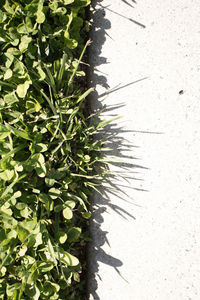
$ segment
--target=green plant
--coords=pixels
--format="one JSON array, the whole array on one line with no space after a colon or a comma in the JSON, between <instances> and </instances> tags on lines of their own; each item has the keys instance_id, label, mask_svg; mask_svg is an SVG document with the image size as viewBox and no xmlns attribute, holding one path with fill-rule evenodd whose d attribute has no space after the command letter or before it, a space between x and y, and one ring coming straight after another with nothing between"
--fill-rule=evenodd
<instances>
[{"instance_id":1,"label":"green plant","mask_svg":"<svg viewBox=\"0 0 200 300\"><path fill-rule=\"evenodd\" d=\"M80 282L82 250L89 239L87 231L83 230L91 215L88 209L88 197L93 189L102 181L106 172L105 164L99 153L104 143L92 138L107 122L100 123L91 122L85 111L83 102L92 89L84 91L78 82L78 78L85 75L82 66L82 58L88 43L84 46L83 34L87 29L87 23L84 19L85 11L84 7L90 4L90 0L31 0L23 1L5 0L1 6L0 15L0 49L1 55L0 78L0 235L0 299L77 299L83 299L84 280Z\"/></svg>"}]
</instances>

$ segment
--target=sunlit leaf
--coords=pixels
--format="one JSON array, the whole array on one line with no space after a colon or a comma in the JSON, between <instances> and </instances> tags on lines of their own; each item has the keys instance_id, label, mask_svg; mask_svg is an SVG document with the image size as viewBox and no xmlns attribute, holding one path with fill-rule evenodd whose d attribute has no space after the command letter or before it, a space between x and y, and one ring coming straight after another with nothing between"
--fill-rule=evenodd
<instances>
[{"instance_id":1,"label":"sunlit leaf","mask_svg":"<svg viewBox=\"0 0 200 300\"><path fill-rule=\"evenodd\" d=\"M63 215L65 219L71 219L73 216L72 210L68 207L66 207L63 211Z\"/></svg>"},{"instance_id":2,"label":"sunlit leaf","mask_svg":"<svg viewBox=\"0 0 200 300\"><path fill-rule=\"evenodd\" d=\"M24 98L26 95L30 85L30 82L29 81L25 81L25 83L21 84L20 84L17 86L17 90L16 91L18 95L20 98Z\"/></svg>"}]
</instances>

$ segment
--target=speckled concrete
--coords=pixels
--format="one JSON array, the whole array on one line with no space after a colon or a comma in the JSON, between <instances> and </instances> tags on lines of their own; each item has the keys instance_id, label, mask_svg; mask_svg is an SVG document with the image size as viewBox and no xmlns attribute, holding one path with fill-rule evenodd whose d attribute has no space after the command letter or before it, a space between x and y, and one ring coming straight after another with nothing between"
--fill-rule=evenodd
<instances>
[{"instance_id":1,"label":"speckled concrete","mask_svg":"<svg viewBox=\"0 0 200 300\"><path fill-rule=\"evenodd\" d=\"M154 1L140 0L136 1L128 0L103 0L92 2L96 9L91 12L96 27L92 32L93 43L90 48L91 84L97 87L98 96L95 92L91 101L93 108L107 106L106 116L119 115L124 116L107 129L113 154L118 155L124 161L110 168L122 173L112 180L115 187L108 192L104 190L102 196L96 195L94 201L94 217L91 223L91 230L94 240L89 249L90 269L88 287L91 300L200 300L200 294L200 91L200 0L158 0Z\"/></svg>"}]
</instances>

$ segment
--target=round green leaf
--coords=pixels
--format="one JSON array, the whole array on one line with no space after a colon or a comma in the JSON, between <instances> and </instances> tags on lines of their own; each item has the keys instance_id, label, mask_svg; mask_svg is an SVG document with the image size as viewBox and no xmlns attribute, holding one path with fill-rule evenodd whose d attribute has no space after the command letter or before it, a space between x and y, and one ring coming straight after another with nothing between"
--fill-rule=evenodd
<instances>
[{"instance_id":1,"label":"round green leaf","mask_svg":"<svg viewBox=\"0 0 200 300\"><path fill-rule=\"evenodd\" d=\"M63 211L63 215L65 219L72 219L73 215L72 210L68 207L66 207Z\"/></svg>"},{"instance_id":2,"label":"round green leaf","mask_svg":"<svg viewBox=\"0 0 200 300\"><path fill-rule=\"evenodd\" d=\"M27 206L27 204L22 202L18 202L16 205L16 207L18 210L22 210L26 208Z\"/></svg>"},{"instance_id":3,"label":"round green leaf","mask_svg":"<svg viewBox=\"0 0 200 300\"><path fill-rule=\"evenodd\" d=\"M68 207L72 209L75 208L76 204L76 202L72 200L69 200L64 203L68 206Z\"/></svg>"},{"instance_id":4,"label":"round green leaf","mask_svg":"<svg viewBox=\"0 0 200 300\"><path fill-rule=\"evenodd\" d=\"M18 192L15 192L13 196L14 198L18 198L22 195L21 191L16 191Z\"/></svg>"},{"instance_id":5,"label":"round green leaf","mask_svg":"<svg viewBox=\"0 0 200 300\"><path fill-rule=\"evenodd\" d=\"M47 272L51 270L51 268L52 270L54 266L52 262L44 261L40 262L37 263L37 264L40 271L43 272Z\"/></svg>"},{"instance_id":6,"label":"round green leaf","mask_svg":"<svg viewBox=\"0 0 200 300\"><path fill-rule=\"evenodd\" d=\"M74 2L74 0L64 0L64 4L66 5L70 4Z\"/></svg>"},{"instance_id":7,"label":"round green leaf","mask_svg":"<svg viewBox=\"0 0 200 300\"><path fill-rule=\"evenodd\" d=\"M22 248L21 246L19 253L18 251L18 255L22 257L23 256L24 256L27 250L28 249L26 245L22 245Z\"/></svg>"},{"instance_id":8,"label":"round green leaf","mask_svg":"<svg viewBox=\"0 0 200 300\"><path fill-rule=\"evenodd\" d=\"M25 218L28 218L31 213L31 212L28 207L25 207L24 209L20 211L20 215Z\"/></svg>"},{"instance_id":9,"label":"round green leaf","mask_svg":"<svg viewBox=\"0 0 200 300\"><path fill-rule=\"evenodd\" d=\"M59 233L58 231L57 237L58 235L58 239L60 243L60 244L64 244L66 242L67 238L67 234L64 232L60 231Z\"/></svg>"},{"instance_id":10,"label":"round green leaf","mask_svg":"<svg viewBox=\"0 0 200 300\"><path fill-rule=\"evenodd\" d=\"M49 188L49 196L53 199L54 199L58 198L61 192L59 192L61 191L55 188L51 188L50 190Z\"/></svg>"},{"instance_id":11,"label":"round green leaf","mask_svg":"<svg viewBox=\"0 0 200 300\"><path fill-rule=\"evenodd\" d=\"M32 38L26 35L24 35L23 37L22 35L21 42L19 45L19 49L21 52L25 51L28 47L29 43L31 42Z\"/></svg>"},{"instance_id":12,"label":"round green leaf","mask_svg":"<svg viewBox=\"0 0 200 300\"><path fill-rule=\"evenodd\" d=\"M83 217L83 218L88 219L90 218L92 214L90 213L92 212L83 212L81 213Z\"/></svg>"},{"instance_id":13,"label":"round green leaf","mask_svg":"<svg viewBox=\"0 0 200 300\"><path fill-rule=\"evenodd\" d=\"M50 187L53 186L55 184L56 180L51 178L46 177L45 180L45 182L49 188Z\"/></svg>"},{"instance_id":14,"label":"round green leaf","mask_svg":"<svg viewBox=\"0 0 200 300\"><path fill-rule=\"evenodd\" d=\"M40 143L38 143L35 147L36 152L43 152L47 151L48 148L46 144Z\"/></svg>"},{"instance_id":15,"label":"round green leaf","mask_svg":"<svg viewBox=\"0 0 200 300\"><path fill-rule=\"evenodd\" d=\"M23 24L18 25L17 29L18 33L23 34L27 34L28 33L26 25L22 23Z\"/></svg>"},{"instance_id":16,"label":"round green leaf","mask_svg":"<svg viewBox=\"0 0 200 300\"><path fill-rule=\"evenodd\" d=\"M78 227L74 227L68 230L70 231L67 232L68 240L67 238L68 243L71 243L77 241L80 236L82 230L80 230L82 229Z\"/></svg>"},{"instance_id":17,"label":"round green leaf","mask_svg":"<svg viewBox=\"0 0 200 300\"><path fill-rule=\"evenodd\" d=\"M7 69L7 70L4 74L4 80L6 80L12 77L13 73L11 69Z\"/></svg>"},{"instance_id":18,"label":"round green leaf","mask_svg":"<svg viewBox=\"0 0 200 300\"><path fill-rule=\"evenodd\" d=\"M1 180L7 181L11 180L14 175L14 170L6 170L0 173L0 179L3 179Z\"/></svg>"},{"instance_id":19,"label":"round green leaf","mask_svg":"<svg viewBox=\"0 0 200 300\"><path fill-rule=\"evenodd\" d=\"M5 266L3 266L0 270L0 277L4 277L6 273L7 270Z\"/></svg>"},{"instance_id":20,"label":"round green leaf","mask_svg":"<svg viewBox=\"0 0 200 300\"><path fill-rule=\"evenodd\" d=\"M72 266L76 266L80 263L79 262L78 258L77 258L69 253L65 251L63 257L62 256L61 261L64 261L67 265Z\"/></svg>"},{"instance_id":21,"label":"round green leaf","mask_svg":"<svg viewBox=\"0 0 200 300\"><path fill-rule=\"evenodd\" d=\"M16 89L17 94L20 98L24 98L26 95L30 85L30 82L29 81L25 81L25 83L21 84L20 83L17 87L17 91Z\"/></svg>"},{"instance_id":22,"label":"round green leaf","mask_svg":"<svg viewBox=\"0 0 200 300\"><path fill-rule=\"evenodd\" d=\"M37 11L36 17L37 15L36 22L40 24L44 22L45 20L45 14L41 11Z\"/></svg>"}]
</instances>

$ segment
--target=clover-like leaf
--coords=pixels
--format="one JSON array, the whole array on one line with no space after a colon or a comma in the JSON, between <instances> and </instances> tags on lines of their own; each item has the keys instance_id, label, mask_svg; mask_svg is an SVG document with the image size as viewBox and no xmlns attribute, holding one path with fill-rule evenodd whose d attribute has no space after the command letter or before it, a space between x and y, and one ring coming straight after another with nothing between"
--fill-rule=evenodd
<instances>
[{"instance_id":1,"label":"clover-like leaf","mask_svg":"<svg viewBox=\"0 0 200 300\"><path fill-rule=\"evenodd\" d=\"M13 73L11 69L7 69L5 73L4 74L4 80L10 79L12 77Z\"/></svg>"},{"instance_id":2,"label":"clover-like leaf","mask_svg":"<svg viewBox=\"0 0 200 300\"><path fill-rule=\"evenodd\" d=\"M67 207L63 210L63 214L64 218L70 220L68 219L72 219L73 215L73 214L72 210L68 207Z\"/></svg>"},{"instance_id":3,"label":"clover-like leaf","mask_svg":"<svg viewBox=\"0 0 200 300\"><path fill-rule=\"evenodd\" d=\"M69 266L76 266L80 263L79 262L78 258L77 258L68 252L67 252L63 250L60 254L61 258L61 261L65 263Z\"/></svg>"},{"instance_id":4,"label":"clover-like leaf","mask_svg":"<svg viewBox=\"0 0 200 300\"><path fill-rule=\"evenodd\" d=\"M61 191L60 190L55 188L51 188L51 190L50 188L48 193L51 198L54 199L58 198L61 193Z\"/></svg>"},{"instance_id":5,"label":"clover-like leaf","mask_svg":"<svg viewBox=\"0 0 200 300\"><path fill-rule=\"evenodd\" d=\"M32 101L34 100L28 100L26 102L26 106L27 110L26 112L27 114L32 113L39 112L41 109L42 108L39 102L36 100Z\"/></svg>"},{"instance_id":6,"label":"clover-like leaf","mask_svg":"<svg viewBox=\"0 0 200 300\"><path fill-rule=\"evenodd\" d=\"M36 16L37 16L36 20L37 24L38 22L39 24L44 23L45 19L45 14L40 10L38 10Z\"/></svg>"},{"instance_id":7,"label":"clover-like leaf","mask_svg":"<svg viewBox=\"0 0 200 300\"><path fill-rule=\"evenodd\" d=\"M40 153L39 152L38 159L36 165L35 171L36 170L38 176L41 177L45 177L46 173L46 169L45 160L44 156Z\"/></svg>"},{"instance_id":8,"label":"clover-like leaf","mask_svg":"<svg viewBox=\"0 0 200 300\"><path fill-rule=\"evenodd\" d=\"M7 103L5 104L12 104L19 101L15 94L15 92L11 92L13 93L6 94L4 97L4 101Z\"/></svg>"},{"instance_id":9,"label":"clover-like leaf","mask_svg":"<svg viewBox=\"0 0 200 300\"><path fill-rule=\"evenodd\" d=\"M67 5L68 5L74 2L74 0L64 0L64 4Z\"/></svg>"},{"instance_id":10,"label":"clover-like leaf","mask_svg":"<svg viewBox=\"0 0 200 300\"><path fill-rule=\"evenodd\" d=\"M37 143L39 144L35 145L35 151L38 152L46 152L48 148L46 144L41 143Z\"/></svg>"},{"instance_id":11,"label":"clover-like leaf","mask_svg":"<svg viewBox=\"0 0 200 300\"><path fill-rule=\"evenodd\" d=\"M57 237L59 241L60 244L64 244L66 242L67 238L67 234L65 232L61 231L59 231L57 235Z\"/></svg>"},{"instance_id":12,"label":"clover-like leaf","mask_svg":"<svg viewBox=\"0 0 200 300\"><path fill-rule=\"evenodd\" d=\"M32 38L27 35L23 35L25 36L22 36L21 41L19 45L19 49L22 53L23 52L27 49L29 44L32 40Z\"/></svg>"},{"instance_id":13,"label":"clover-like leaf","mask_svg":"<svg viewBox=\"0 0 200 300\"><path fill-rule=\"evenodd\" d=\"M13 177L15 173L14 170L6 170L2 172L0 172L0 179L4 180L5 181L10 181Z\"/></svg>"},{"instance_id":14,"label":"clover-like leaf","mask_svg":"<svg viewBox=\"0 0 200 300\"><path fill-rule=\"evenodd\" d=\"M17 91L16 89L17 94L20 98L24 98L26 95L30 85L30 81L26 81L22 84L19 84L17 87Z\"/></svg>"},{"instance_id":15,"label":"clover-like leaf","mask_svg":"<svg viewBox=\"0 0 200 300\"><path fill-rule=\"evenodd\" d=\"M68 243L71 243L77 241L80 236L81 232L82 232L81 228L77 227L72 227L72 229L71 227L67 233L68 238L67 239Z\"/></svg>"}]
</instances>

